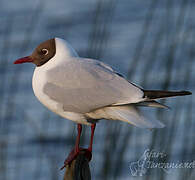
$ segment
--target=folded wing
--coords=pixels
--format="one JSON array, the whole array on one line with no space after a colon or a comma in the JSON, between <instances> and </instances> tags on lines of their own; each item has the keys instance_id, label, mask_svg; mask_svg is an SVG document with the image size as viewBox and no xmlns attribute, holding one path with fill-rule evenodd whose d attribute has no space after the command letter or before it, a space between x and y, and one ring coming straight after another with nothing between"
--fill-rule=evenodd
<instances>
[{"instance_id":1,"label":"folded wing","mask_svg":"<svg viewBox=\"0 0 195 180\"><path fill-rule=\"evenodd\" d=\"M135 103L142 101L144 95L142 90L136 86L130 83L122 77L112 70L112 68L98 61L89 59L74 58L61 65L51 69L47 71L47 82L44 87L44 93L50 98L63 105L64 110L67 111L82 113L86 113L102 107L113 105L118 105L122 104Z\"/></svg>"}]
</instances>

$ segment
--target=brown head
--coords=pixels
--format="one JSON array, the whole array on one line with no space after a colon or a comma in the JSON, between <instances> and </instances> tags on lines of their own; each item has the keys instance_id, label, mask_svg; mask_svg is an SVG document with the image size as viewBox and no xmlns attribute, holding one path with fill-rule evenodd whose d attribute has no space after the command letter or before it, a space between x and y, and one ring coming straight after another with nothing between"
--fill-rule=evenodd
<instances>
[{"instance_id":1,"label":"brown head","mask_svg":"<svg viewBox=\"0 0 195 180\"><path fill-rule=\"evenodd\" d=\"M50 39L46 41L37 46L36 48L30 56L27 56L19 59L14 62L14 64L18 64L30 62L35 64L36 66L40 66L44 64L50 60L51 58L55 56L56 52L56 48L55 39Z\"/></svg>"}]
</instances>

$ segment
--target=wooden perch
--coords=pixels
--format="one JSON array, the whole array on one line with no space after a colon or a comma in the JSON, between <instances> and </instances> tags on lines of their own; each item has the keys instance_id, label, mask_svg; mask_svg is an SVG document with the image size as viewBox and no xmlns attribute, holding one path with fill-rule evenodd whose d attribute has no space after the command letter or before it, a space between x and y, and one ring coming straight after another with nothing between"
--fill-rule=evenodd
<instances>
[{"instance_id":1,"label":"wooden perch","mask_svg":"<svg viewBox=\"0 0 195 180\"><path fill-rule=\"evenodd\" d=\"M89 161L85 154L85 151L81 151L75 160L72 162L70 166L66 167L66 171L64 175L64 180L91 180L91 175L89 165Z\"/></svg>"}]
</instances>

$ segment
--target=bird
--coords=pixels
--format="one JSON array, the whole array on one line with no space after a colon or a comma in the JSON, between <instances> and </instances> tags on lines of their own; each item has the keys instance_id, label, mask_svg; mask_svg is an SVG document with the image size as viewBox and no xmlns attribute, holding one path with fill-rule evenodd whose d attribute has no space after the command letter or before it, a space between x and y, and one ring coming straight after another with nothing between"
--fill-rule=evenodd
<instances>
[{"instance_id":1,"label":"bird","mask_svg":"<svg viewBox=\"0 0 195 180\"><path fill-rule=\"evenodd\" d=\"M68 165L76 158L80 151L85 150L88 157L91 158L92 147L95 128L98 121L102 119L123 121L141 128L145 128L149 129L156 128L162 128L166 125L159 121L145 118L139 111L139 106L144 106L162 108L166 108L168 107L155 100L176 96L192 95L193 94L189 91L146 90L129 81L122 75L106 64L98 60L80 57L72 47L66 40L57 37L45 41L39 44L34 50L31 55L15 60L13 64L32 63L36 66L33 74L32 85L34 93L38 100L51 111L66 119L74 121L77 125L78 134L76 140L75 146L64 163L64 167ZM87 149L80 148L79 146L82 129L82 125L87 125L91 126L91 136L89 146Z\"/></svg>"}]
</instances>

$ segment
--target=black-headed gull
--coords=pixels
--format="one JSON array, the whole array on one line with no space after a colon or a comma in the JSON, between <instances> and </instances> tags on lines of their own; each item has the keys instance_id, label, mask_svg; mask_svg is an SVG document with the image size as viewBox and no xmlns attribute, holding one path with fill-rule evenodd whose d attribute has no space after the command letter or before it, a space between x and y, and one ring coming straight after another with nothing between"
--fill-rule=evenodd
<instances>
[{"instance_id":1,"label":"black-headed gull","mask_svg":"<svg viewBox=\"0 0 195 180\"><path fill-rule=\"evenodd\" d=\"M165 127L161 122L143 118L138 111L137 106L167 107L155 101L155 99L177 96L189 95L192 93L188 91L169 91L145 90L128 81L122 76L116 72L109 66L97 60L79 57L75 50L64 40L59 38L55 38L46 41L37 46L31 55L17 60L13 63L18 64L28 62L33 62L36 66L33 76L32 83L34 93L41 103L45 105L50 110L63 117L78 123L78 134L75 147L65 162L65 165L70 164L72 160L76 157L81 149L79 146L80 137L82 128L81 124L91 125L91 138L89 147L86 151L91 152L94 132L96 122L101 119L118 120L126 122L142 128L160 128Z\"/></svg>"}]
</instances>

